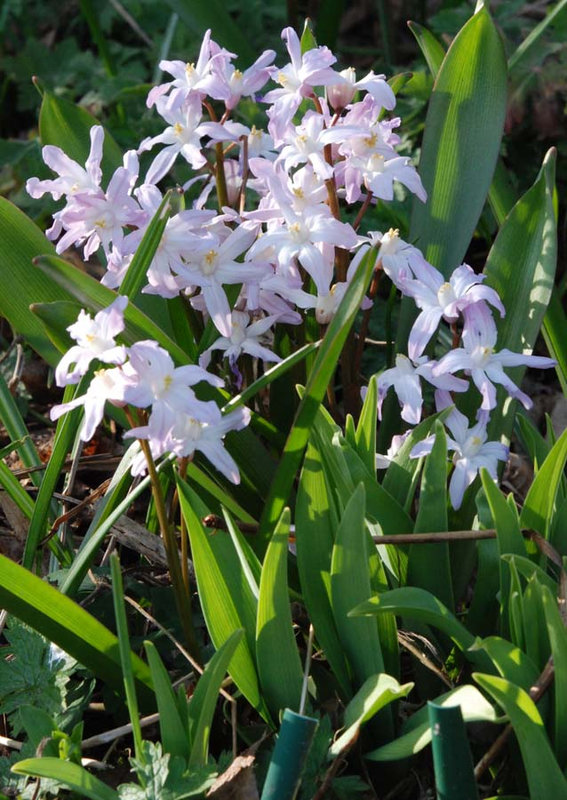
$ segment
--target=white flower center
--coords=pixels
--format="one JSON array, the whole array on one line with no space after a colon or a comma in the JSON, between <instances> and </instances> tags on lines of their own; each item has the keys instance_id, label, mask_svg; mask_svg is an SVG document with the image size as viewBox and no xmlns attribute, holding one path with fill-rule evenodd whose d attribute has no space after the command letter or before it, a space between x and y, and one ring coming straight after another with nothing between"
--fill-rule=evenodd
<instances>
[{"instance_id":1,"label":"white flower center","mask_svg":"<svg viewBox=\"0 0 567 800\"><path fill-rule=\"evenodd\" d=\"M202 273L207 276L213 274L216 270L218 266L218 252L214 249L210 249L205 255L201 263L200 268Z\"/></svg>"}]
</instances>

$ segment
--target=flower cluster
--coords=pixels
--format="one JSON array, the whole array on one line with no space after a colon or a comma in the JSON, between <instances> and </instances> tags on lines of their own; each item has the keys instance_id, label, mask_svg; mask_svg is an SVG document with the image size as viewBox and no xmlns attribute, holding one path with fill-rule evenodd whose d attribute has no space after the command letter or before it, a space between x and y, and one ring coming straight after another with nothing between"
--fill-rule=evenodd
<instances>
[{"instance_id":1,"label":"flower cluster","mask_svg":"<svg viewBox=\"0 0 567 800\"><path fill-rule=\"evenodd\" d=\"M103 284L118 290L148 226L163 202L161 183L172 170L192 169L182 189L198 194L191 207L170 215L147 274L146 292L168 298L183 295L199 315L212 321L218 338L200 354L200 366L178 367L154 341L137 342L128 349L114 341L122 329L126 299L121 297L93 319L84 311L69 331L77 343L63 358L55 375L60 386L77 382L94 359L111 366L97 371L85 396L53 409L54 418L76 405L85 405L82 438L90 437L101 418L105 401L152 410L128 435L147 439L155 457L169 450L183 457L201 449L230 480L238 480L237 468L220 443L225 432L246 425L249 415L242 410L223 417L215 403L198 401L191 387L199 382L221 383L207 368L225 358L239 388L243 379L238 366L243 355L268 362L280 359L270 348L276 323L297 325L311 312L321 326L330 323L363 255L374 245L377 249L376 269L385 272L402 293L414 299L420 311L409 340L408 357L398 354L395 365L378 378L379 410L390 386L398 393L404 421L416 425L422 414L421 379L433 384L445 403L448 392L464 391L470 384L456 372L469 376L482 393L481 418L469 436L482 441L477 452L487 452L480 426L496 403L494 382L525 403L527 399L502 370L517 363L545 365L541 359L495 350L496 330L489 306L504 314L500 299L467 264L458 267L448 282L413 246L401 240L396 231L359 235L358 228L365 212L374 202L392 200L396 182L425 202L426 192L410 159L398 153L400 118L382 118L395 107L395 97L384 76L371 72L358 81L354 69L335 70L335 57L326 46L303 51L295 30L287 27L282 34L290 61L277 68L273 51L266 51L244 72L234 66L235 55L216 44L207 31L196 62L162 61L159 67L173 78L151 90L147 102L165 124L162 132L141 142L137 150L128 152L104 189L102 183L103 128L91 129L91 149L84 169L56 147L44 147L44 160L59 177L53 180L29 179L27 189L34 198L46 193L66 200L48 233L60 253L72 245L82 247L87 259L101 248L107 268ZM453 326L463 320L462 345L434 363L424 352L442 319ZM246 96L266 105L267 130L247 126L237 117L239 101ZM456 427L452 441L460 487L471 479L471 468L459 466L458 456L472 449L463 439L462 422L455 411L447 425ZM341 206L361 205L354 225L341 219ZM139 155L152 152L150 164L141 180ZM450 494L455 505L463 498L459 487ZM504 458L503 450L491 448L492 457ZM270 79L276 86L258 97ZM206 207L214 196L217 209Z\"/></svg>"},{"instance_id":2,"label":"flower cluster","mask_svg":"<svg viewBox=\"0 0 567 800\"><path fill-rule=\"evenodd\" d=\"M383 401L390 387L394 388L400 402L402 418L412 426L420 422L422 413L422 379L434 386L436 409L440 411L452 405L451 392L463 392L469 389L469 377L480 392L481 400L476 424L469 428L467 418L454 408L445 423L451 435L447 444L453 453L454 468L450 485L450 496L453 507L457 509L461 506L465 490L473 481L481 467L486 468L493 478L497 479L497 461L507 461L509 448L497 442L487 442L487 426L491 412L497 405L496 383L529 409L531 401L505 373L503 368L522 365L544 368L556 365L553 359L496 349L497 329L490 306L504 316L505 310L495 290L483 284L484 276L476 274L466 263L457 267L448 281L418 251L405 249L405 260L397 270L390 267L390 276L403 295L413 298L420 311L410 332L408 346L409 357L397 354L395 367L386 370L378 376L378 410L380 416ZM429 359L424 352L442 320L449 324L460 343L437 361ZM429 437L412 449L411 457L419 457L431 451L433 438ZM395 232L391 232L391 239L395 241ZM465 378L455 376L459 371ZM383 466L383 455L378 463Z\"/></svg>"},{"instance_id":3,"label":"flower cluster","mask_svg":"<svg viewBox=\"0 0 567 800\"><path fill-rule=\"evenodd\" d=\"M195 451L200 451L232 482L239 483L238 467L222 444L223 437L229 430L239 430L248 424L251 415L247 408L239 408L223 416L215 402L199 400L192 387L203 382L219 388L224 382L197 365L175 367L170 355L153 340L138 341L129 348L115 344L115 339L124 329L124 312L128 299L119 295L112 304L95 315L94 319L87 313L81 312L78 321L67 328L77 345L71 348L59 363L56 374L57 383L61 386L76 384L87 372L92 361L96 360L116 366L96 370L86 393L52 409L50 418L55 419L74 408L84 406L84 418L80 436L85 442L91 438L102 419L106 402L119 406L127 405L147 410L145 424L131 429L125 436L147 440L154 459L169 451L181 457L191 457ZM145 459L141 456L133 461L132 472L137 474L145 470Z\"/></svg>"}]
</instances>

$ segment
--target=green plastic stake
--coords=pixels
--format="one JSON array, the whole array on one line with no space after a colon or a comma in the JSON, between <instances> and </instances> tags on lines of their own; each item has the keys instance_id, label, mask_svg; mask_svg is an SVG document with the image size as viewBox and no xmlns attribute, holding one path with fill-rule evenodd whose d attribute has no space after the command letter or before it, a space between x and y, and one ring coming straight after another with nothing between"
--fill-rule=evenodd
<instances>
[{"instance_id":1,"label":"green plastic stake","mask_svg":"<svg viewBox=\"0 0 567 800\"><path fill-rule=\"evenodd\" d=\"M318 723L317 719L299 714L289 709L284 709L279 736L271 758L262 793L261 800L294 800L299 787L304 767Z\"/></svg>"},{"instance_id":2,"label":"green plastic stake","mask_svg":"<svg viewBox=\"0 0 567 800\"><path fill-rule=\"evenodd\" d=\"M478 800L479 796L476 785L472 759L460 706L442 706L428 701L429 718L432 734L432 747L436 787L438 800Z\"/></svg>"}]
</instances>

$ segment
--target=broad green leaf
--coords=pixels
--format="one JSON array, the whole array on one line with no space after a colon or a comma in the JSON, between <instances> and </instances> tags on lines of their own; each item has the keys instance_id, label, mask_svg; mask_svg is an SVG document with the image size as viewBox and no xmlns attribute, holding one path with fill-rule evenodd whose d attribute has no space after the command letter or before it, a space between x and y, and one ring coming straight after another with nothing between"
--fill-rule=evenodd
<instances>
[{"instance_id":1,"label":"broad green leaf","mask_svg":"<svg viewBox=\"0 0 567 800\"><path fill-rule=\"evenodd\" d=\"M159 715L160 735L164 751L172 756L178 756L188 760L190 751L189 731L184 725L178 709L177 699L173 690L169 675L154 644L149 641L144 641L144 647L152 678Z\"/></svg>"},{"instance_id":2,"label":"broad green leaf","mask_svg":"<svg viewBox=\"0 0 567 800\"><path fill-rule=\"evenodd\" d=\"M392 761L406 758L419 752L431 742L431 728L428 716L428 708L424 706L407 720L403 725L400 737L365 755L365 758L377 761ZM443 707L460 706L464 722L491 722L495 723L500 721L493 707L474 686L466 685L435 698L435 702Z\"/></svg>"},{"instance_id":3,"label":"broad green leaf","mask_svg":"<svg viewBox=\"0 0 567 800\"><path fill-rule=\"evenodd\" d=\"M424 253L425 257L445 275L449 275L462 261L481 213L491 181L499 152L506 110L507 95L506 62L502 41L486 9L482 8L467 22L453 41L437 75L426 119L419 172L428 195L428 203L415 202L411 222L410 237Z\"/></svg>"},{"instance_id":4,"label":"broad green leaf","mask_svg":"<svg viewBox=\"0 0 567 800\"><path fill-rule=\"evenodd\" d=\"M556 267L556 223L552 200L555 166L555 151L549 151L545 158L539 175L532 187L524 194L509 213L489 253L484 272L487 284L497 291L506 310L506 315L503 319L496 315L498 334L497 346L499 350L506 348L514 352L531 352L538 336L551 295ZM506 391L499 389L499 403L489 422L489 437L505 437L509 439L512 431L514 414L513 404L505 403ZM507 371L514 382L519 385L526 367L516 367Z\"/></svg>"},{"instance_id":5,"label":"broad green leaf","mask_svg":"<svg viewBox=\"0 0 567 800\"><path fill-rule=\"evenodd\" d=\"M316 413L325 394L327 386L332 377L350 329L368 287L374 266L375 252L371 249L359 265L333 319L330 324L318 352L283 452L271 486L262 517L258 543L258 547L265 547L269 536L288 501Z\"/></svg>"},{"instance_id":6,"label":"broad green leaf","mask_svg":"<svg viewBox=\"0 0 567 800\"><path fill-rule=\"evenodd\" d=\"M413 428L392 460L383 478L382 485L406 510L413 499L411 492L413 486L415 490L415 477L420 467L420 459L411 458L410 454L415 445L428 436L433 429L437 420L442 421L447 417L451 409L446 409L439 413L428 417Z\"/></svg>"},{"instance_id":7,"label":"broad green leaf","mask_svg":"<svg viewBox=\"0 0 567 800\"><path fill-rule=\"evenodd\" d=\"M243 630L236 630L217 651L207 665L205 670L199 679L188 706L191 744L191 751L189 759L189 767L197 770L206 766L208 758L209 740L213 717L222 683L232 658L238 645L243 639Z\"/></svg>"},{"instance_id":8,"label":"broad green leaf","mask_svg":"<svg viewBox=\"0 0 567 800\"><path fill-rule=\"evenodd\" d=\"M69 326L76 321L82 308L81 304L75 301L69 301L61 300L48 303L32 303L29 308L32 313L40 320L44 327L45 332L59 353L65 353L74 343L70 335L67 330Z\"/></svg>"},{"instance_id":9,"label":"broad green leaf","mask_svg":"<svg viewBox=\"0 0 567 800\"><path fill-rule=\"evenodd\" d=\"M89 154L90 146L90 129L95 125L100 125L99 121L83 108L48 91L44 91L39 118L39 129L42 145L53 145L61 148L68 157L83 167ZM105 131L103 150L102 169L104 178L103 185L109 181L112 174L122 163L123 153L109 133Z\"/></svg>"},{"instance_id":10,"label":"broad green leaf","mask_svg":"<svg viewBox=\"0 0 567 800\"><path fill-rule=\"evenodd\" d=\"M335 740L329 749L328 758L329 760L337 757L354 743L358 737L361 725L372 717L385 706L391 702L407 695L413 687L413 682L401 685L394 678L389 675L383 673L369 677L360 688L345 709L343 724L344 729L340 736Z\"/></svg>"},{"instance_id":11,"label":"broad green leaf","mask_svg":"<svg viewBox=\"0 0 567 800\"><path fill-rule=\"evenodd\" d=\"M475 643L475 638L467 629L436 597L426 590L415 587L404 587L375 596L353 608L349 615L351 617L389 613L406 617L424 622L437 628L451 638L467 659L476 664L482 663L484 668L490 663L486 655L469 649Z\"/></svg>"},{"instance_id":12,"label":"broad green leaf","mask_svg":"<svg viewBox=\"0 0 567 800\"><path fill-rule=\"evenodd\" d=\"M259 586L261 575L262 565L249 543L234 522L227 509L223 508L222 511L233 546L236 553L243 573L254 596L258 599L259 593Z\"/></svg>"},{"instance_id":13,"label":"broad green leaf","mask_svg":"<svg viewBox=\"0 0 567 800\"><path fill-rule=\"evenodd\" d=\"M25 759L12 766L12 771L17 774L34 776L58 781L73 791L77 792L80 797L85 797L91 800L119 800L118 792L94 776L81 766L72 762L53 757Z\"/></svg>"},{"instance_id":14,"label":"broad green leaf","mask_svg":"<svg viewBox=\"0 0 567 800\"><path fill-rule=\"evenodd\" d=\"M459 706L442 706L430 701L427 703L430 725L432 732L432 751L437 797L458 796L460 800L478 800L478 795L471 753L467 739L465 726Z\"/></svg>"},{"instance_id":15,"label":"broad green leaf","mask_svg":"<svg viewBox=\"0 0 567 800\"><path fill-rule=\"evenodd\" d=\"M544 320L542 331L551 356L557 361L556 371L564 394L567 395L567 342L564 334L567 327L567 315L562 307L561 300L556 288L552 292L551 297Z\"/></svg>"},{"instance_id":16,"label":"broad green leaf","mask_svg":"<svg viewBox=\"0 0 567 800\"><path fill-rule=\"evenodd\" d=\"M68 262L56 256L47 256L36 259L39 270L48 275L69 294L64 299L74 298L85 308L93 313L109 306L117 297L117 293L99 283L96 279L78 269ZM125 344L130 345L139 340L149 338L156 340L171 356L179 365L190 363L189 355L181 348L151 319L138 308L133 302L129 302L124 313L126 327L121 336Z\"/></svg>"},{"instance_id":17,"label":"broad green leaf","mask_svg":"<svg viewBox=\"0 0 567 800\"><path fill-rule=\"evenodd\" d=\"M415 22L411 21L407 23L418 44L426 61L433 78L435 78L445 57L445 48L427 28Z\"/></svg>"},{"instance_id":18,"label":"broad green leaf","mask_svg":"<svg viewBox=\"0 0 567 800\"><path fill-rule=\"evenodd\" d=\"M236 630L244 628L246 636L238 644L228 670L235 683L254 708L271 724L270 716L259 689L254 653L254 642L257 608L257 602L242 571L229 535L220 531L210 533L205 530L193 508L194 495L185 481L177 480L181 510L188 529L200 600L208 631L215 646L218 650Z\"/></svg>"},{"instance_id":19,"label":"broad green leaf","mask_svg":"<svg viewBox=\"0 0 567 800\"><path fill-rule=\"evenodd\" d=\"M0 606L56 644L119 692L124 692L117 637L80 606L47 583L0 554ZM138 693L146 706L152 706L154 701L150 674L146 665L132 652L131 659Z\"/></svg>"},{"instance_id":20,"label":"broad green leaf","mask_svg":"<svg viewBox=\"0 0 567 800\"><path fill-rule=\"evenodd\" d=\"M520 517L520 525L524 528L533 529L546 536L551 525L567 457L567 429L559 438L548 455L545 461L541 466L526 496Z\"/></svg>"},{"instance_id":21,"label":"broad green leaf","mask_svg":"<svg viewBox=\"0 0 567 800\"><path fill-rule=\"evenodd\" d=\"M536 474L549 453L553 444L548 442L546 438L541 434L536 426L526 413L521 411L516 414L515 423L515 430L519 438L533 465L534 471Z\"/></svg>"},{"instance_id":22,"label":"broad green leaf","mask_svg":"<svg viewBox=\"0 0 567 800\"><path fill-rule=\"evenodd\" d=\"M533 575L528 581L524 592L523 603L523 618L525 651L541 672L544 668L550 653L550 646L547 634L545 615L537 576Z\"/></svg>"},{"instance_id":23,"label":"broad green leaf","mask_svg":"<svg viewBox=\"0 0 567 800\"><path fill-rule=\"evenodd\" d=\"M334 532L338 524L326 483L320 451L309 441L299 483L295 514L297 563L303 599L315 630L316 637L345 696L349 696L351 692L350 683L343 650L337 632L330 602L330 574Z\"/></svg>"},{"instance_id":24,"label":"broad green leaf","mask_svg":"<svg viewBox=\"0 0 567 800\"><path fill-rule=\"evenodd\" d=\"M376 379L373 375L368 384L367 390L363 405L356 430L356 449L360 458L366 465L370 474L375 478L376 470L376 438L377 416L377 390Z\"/></svg>"},{"instance_id":25,"label":"broad green leaf","mask_svg":"<svg viewBox=\"0 0 567 800\"><path fill-rule=\"evenodd\" d=\"M489 505L497 535L497 542L500 558L506 554L516 554L526 556L526 547L521 531L517 513L509 506L500 490L484 467L481 471L482 484ZM500 615L502 630L507 633L508 610L507 606L510 588L509 567L500 559L499 569L500 577Z\"/></svg>"},{"instance_id":26,"label":"broad green leaf","mask_svg":"<svg viewBox=\"0 0 567 800\"><path fill-rule=\"evenodd\" d=\"M195 489L199 494L205 494L209 501L211 499L218 502L219 510L224 507L240 520L250 524L255 524L256 520L222 487L221 487L198 466L193 460L187 467L187 479L191 482ZM203 493L199 492L201 488L205 491Z\"/></svg>"},{"instance_id":27,"label":"broad green leaf","mask_svg":"<svg viewBox=\"0 0 567 800\"><path fill-rule=\"evenodd\" d=\"M502 678L491 675L475 674L474 679L506 712L514 729L523 759L531 800L545 800L567 796L567 782L561 770L549 743L541 717L535 704L524 690Z\"/></svg>"},{"instance_id":28,"label":"broad green leaf","mask_svg":"<svg viewBox=\"0 0 567 800\"><path fill-rule=\"evenodd\" d=\"M546 586L554 596L558 593L558 586L557 581L547 574L543 568L529 558L518 555L512 555L506 554L502 556L502 560L511 566L528 581L535 574L539 583Z\"/></svg>"},{"instance_id":29,"label":"broad green leaf","mask_svg":"<svg viewBox=\"0 0 567 800\"><path fill-rule=\"evenodd\" d=\"M238 55L245 62L244 66L249 66L257 56L255 49L248 38L229 13L227 6L219 0L208 0L204 2L197 0L166 0L167 5L174 11L193 34L203 35L208 28L212 29L212 37L217 43ZM191 61L197 61L198 52L192 56Z\"/></svg>"},{"instance_id":30,"label":"broad green leaf","mask_svg":"<svg viewBox=\"0 0 567 800\"><path fill-rule=\"evenodd\" d=\"M138 709L138 703L130 654L129 634L124 597L124 591L120 560L118 555L115 551L110 557L113 604L118 639L119 653L127 707L131 725L136 760L144 763L145 759L142 741L142 734Z\"/></svg>"},{"instance_id":31,"label":"broad green leaf","mask_svg":"<svg viewBox=\"0 0 567 800\"><path fill-rule=\"evenodd\" d=\"M426 532L443 532L448 530L447 495L447 443L443 425L439 422L435 422L435 440L432 450L426 458L421 480L419 508L414 530L415 533ZM450 609L454 608L448 543L410 545L407 580L410 585L420 587L433 593Z\"/></svg>"},{"instance_id":32,"label":"broad green leaf","mask_svg":"<svg viewBox=\"0 0 567 800\"><path fill-rule=\"evenodd\" d=\"M539 588L541 596L554 667L554 750L559 764L564 766L567 762L567 632L564 619L561 615L555 595L546 587L540 585Z\"/></svg>"},{"instance_id":33,"label":"broad green leaf","mask_svg":"<svg viewBox=\"0 0 567 800\"><path fill-rule=\"evenodd\" d=\"M539 676L539 671L537 667L527 654L516 645L498 636L490 636L476 642L473 648L482 649L488 654L501 676L527 691L533 686Z\"/></svg>"},{"instance_id":34,"label":"broad green leaf","mask_svg":"<svg viewBox=\"0 0 567 800\"><path fill-rule=\"evenodd\" d=\"M263 563L259 589L258 610L256 632L256 656L262 692L270 709L276 718L284 708L299 709L303 677L303 672L294 634L289 599L287 572L290 520L290 510L285 509L269 543Z\"/></svg>"},{"instance_id":35,"label":"broad green leaf","mask_svg":"<svg viewBox=\"0 0 567 800\"><path fill-rule=\"evenodd\" d=\"M368 537L365 525L365 495L364 486L359 483L345 509L338 528L332 554L331 569L331 605L339 637L354 678L354 685L361 685L371 676L384 671L384 660L376 620L362 618L350 619L349 611L372 593L369 566ZM392 732L392 718L389 713L382 721L385 736Z\"/></svg>"},{"instance_id":36,"label":"broad green leaf","mask_svg":"<svg viewBox=\"0 0 567 800\"><path fill-rule=\"evenodd\" d=\"M30 310L30 305L37 302L68 301L73 299L72 295L60 286L48 275L33 266L32 261L41 254L55 254L55 249L36 225L18 209L5 199L0 196L0 280L3 286L17 286L17 291L1 291L0 296L0 314L6 318L16 333L23 337L27 343L51 365L57 364L60 354L47 337L42 323Z\"/></svg>"}]
</instances>

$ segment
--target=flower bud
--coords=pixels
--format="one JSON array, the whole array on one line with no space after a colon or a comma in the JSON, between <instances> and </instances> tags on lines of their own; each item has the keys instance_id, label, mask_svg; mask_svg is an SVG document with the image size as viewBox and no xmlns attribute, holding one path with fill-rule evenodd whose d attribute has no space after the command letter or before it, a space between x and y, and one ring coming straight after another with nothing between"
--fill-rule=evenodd
<instances>
[{"instance_id":1,"label":"flower bud","mask_svg":"<svg viewBox=\"0 0 567 800\"><path fill-rule=\"evenodd\" d=\"M337 112L342 110L351 102L355 95L356 89L354 85L356 81L355 69L349 66L338 74L344 79L339 83L327 87L327 98L329 103L333 110Z\"/></svg>"}]
</instances>

